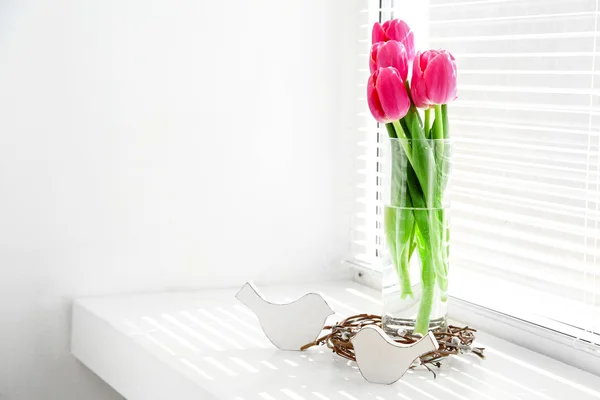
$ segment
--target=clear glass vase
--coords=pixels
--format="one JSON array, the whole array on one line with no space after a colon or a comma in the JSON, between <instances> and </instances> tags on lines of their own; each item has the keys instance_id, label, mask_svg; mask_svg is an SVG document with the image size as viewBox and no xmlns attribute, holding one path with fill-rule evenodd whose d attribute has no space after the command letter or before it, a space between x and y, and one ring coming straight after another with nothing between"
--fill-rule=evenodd
<instances>
[{"instance_id":1,"label":"clear glass vase","mask_svg":"<svg viewBox=\"0 0 600 400\"><path fill-rule=\"evenodd\" d=\"M403 332L424 334L431 330L444 330L447 326L449 231L448 217L449 207L448 188L451 165L452 142L448 140L413 140L391 139L385 151L384 212L384 227L387 255L384 259L383 278L383 328L390 336Z\"/></svg>"}]
</instances>

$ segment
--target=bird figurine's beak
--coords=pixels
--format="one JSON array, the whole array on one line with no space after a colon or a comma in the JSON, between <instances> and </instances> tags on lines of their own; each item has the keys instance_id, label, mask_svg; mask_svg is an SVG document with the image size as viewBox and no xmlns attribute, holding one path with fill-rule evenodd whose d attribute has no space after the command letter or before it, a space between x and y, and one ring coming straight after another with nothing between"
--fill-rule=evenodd
<instances>
[{"instance_id":1,"label":"bird figurine's beak","mask_svg":"<svg viewBox=\"0 0 600 400\"><path fill-rule=\"evenodd\" d=\"M327 312L327 316L330 316L336 314L336 312L330 307L328 303L325 303L328 311Z\"/></svg>"}]
</instances>

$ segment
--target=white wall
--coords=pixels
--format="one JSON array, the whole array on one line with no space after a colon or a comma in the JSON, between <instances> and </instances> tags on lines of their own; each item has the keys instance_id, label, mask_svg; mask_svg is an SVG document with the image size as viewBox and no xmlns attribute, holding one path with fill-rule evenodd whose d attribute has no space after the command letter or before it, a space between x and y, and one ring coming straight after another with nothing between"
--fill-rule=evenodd
<instances>
[{"instance_id":1,"label":"white wall","mask_svg":"<svg viewBox=\"0 0 600 400\"><path fill-rule=\"evenodd\" d=\"M343 93L353 82L354 53L353 16L359 1L329 0L211 0L1 0L0 5L0 400L44 399L76 400L115 399L120 397L72 358L68 351L70 304L72 297L112 293L231 286L253 277L259 281L314 280L339 276L348 244L352 172L346 115L353 99Z\"/></svg>"}]
</instances>

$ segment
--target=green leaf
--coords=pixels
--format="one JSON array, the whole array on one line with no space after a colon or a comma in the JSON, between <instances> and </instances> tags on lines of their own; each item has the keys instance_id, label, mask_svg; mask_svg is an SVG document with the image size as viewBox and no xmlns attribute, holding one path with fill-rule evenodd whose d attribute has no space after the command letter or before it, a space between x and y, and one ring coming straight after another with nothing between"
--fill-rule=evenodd
<instances>
[{"instance_id":1,"label":"green leaf","mask_svg":"<svg viewBox=\"0 0 600 400\"><path fill-rule=\"evenodd\" d=\"M410 279L410 257L408 257L411 245L412 236L412 232L414 228L414 220L412 208L398 208L387 206L384 209L384 226L388 248L400 282L402 299L408 296L413 297L411 280Z\"/></svg>"},{"instance_id":2,"label":"green leaf","mask_svg":"<svg viewBox=\"0 0 600 400\"><path fill-rule=\"evenodd\" d=\"M392 123L386 123L385 126L388 133L388 136L391 138L397 138L397 136L396 132Z\"/></svg>"},{"instance_id":3,"label":"green leaf","mask_svg":"<svg viewBox=\"0 0 600 400\"><path fill-rule=\"evenodd\" d=\"M428 332L432 313L436 279L435 273L435 269L433 265L434 261L432 256L431 249L428 245L428 241L424 237L423 232L419 229L416 235L421 263L422 271L421 275L422 279L422 295L415 324L415 332L424 335Z\"/></svg>"}]
</instances>

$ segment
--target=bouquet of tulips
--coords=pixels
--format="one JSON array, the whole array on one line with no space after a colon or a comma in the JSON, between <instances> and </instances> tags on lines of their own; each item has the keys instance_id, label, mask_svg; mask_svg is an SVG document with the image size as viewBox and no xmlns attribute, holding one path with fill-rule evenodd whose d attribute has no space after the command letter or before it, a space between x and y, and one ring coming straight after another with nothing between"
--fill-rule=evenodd
<instances>
[{"instance_id":1,"label":"bouquet of tulips","mask_svg":"<svg viewBox=\"0 0 600 400\"><path fill-rule=\"evenodd\" d=\"M421 264L421 297L414 327L415 332L424 334L428 331L433 307L434 291L438 290L441 301L446 301L448 286L448 242L449 236L444 199L444 194L448 180L450 151L448 113L447 104L456 99L457 71L454 57L447 50L429 50L415 53L414 34L403 20L392 20L381 24L376 22L373 27L369 65L371 74L367 86L367 98L370 111L378 123L384 124L391 139L391 172L389 204L385 207L384 218L387 244L399 281L401 298L413 297L413 291L409 268L413 254L418 254Z\"/></svg>"}]
</instances>

